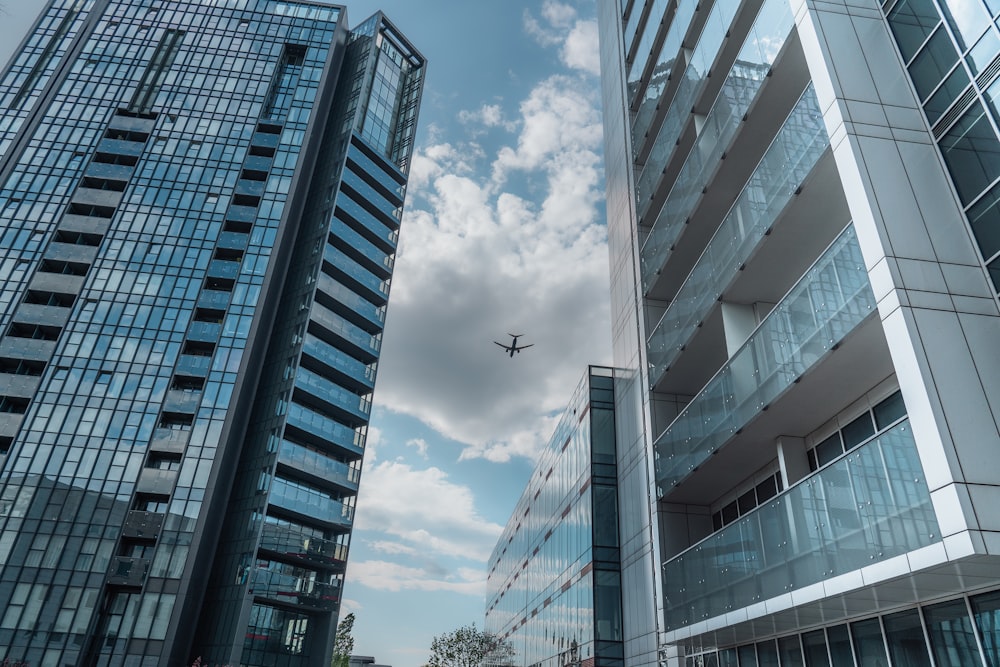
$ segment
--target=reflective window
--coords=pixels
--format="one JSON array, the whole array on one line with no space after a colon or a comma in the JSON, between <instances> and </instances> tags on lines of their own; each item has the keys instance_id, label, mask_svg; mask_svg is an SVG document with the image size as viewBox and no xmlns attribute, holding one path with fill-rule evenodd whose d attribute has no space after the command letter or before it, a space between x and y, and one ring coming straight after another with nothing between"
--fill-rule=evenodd
<instances>
[{"instance_id":1,"label":"reflective window","mask_svg":"<svg viewBox=\"0 0 1000 667\"><path fill-rule=\"evenodd\" d=\"M939 143L941 151L963 203L967 204L973 200L1000 175L1000 144L981 104L976 102L970 108L942 138Z\"/></svg>"},{"instance_id":2,"label":"reflective window","mask_svg":"<svg viewBox=\"0 0 1000 667\"><path fill-rule=\"evenodd\" d=\"M831 662L831 667L854 667L854 661L847 625L840 625L827 628L827 637L829 645Z\"/></svg>"},{"instance_id":3,"label":"reflective window","mask_svg":"<svg viewBox=\"0 0 1000 667\"><path fill-rule=\"evenodd\" d=\"M884 617L885 630L889 648L894 667L931 667L929 656L918 611L913 609Z\"/></svg>"},{"instance_id":4,"label":"reflective window","mask_svg":"<svg viewBox=\"0 0 1000 667\"><path fill-rule=\"evenodd\" d=\"M830 667L830 663L824 631L818 630L802 635L802 644L805 656L806 664L810 667Z\"/></svg>"},{"instance_id":5,"label":"reflective window","mask_svg":"<svg viewBox=\"0 0 1000 667\"><path fill-rule=\"evenodd\" d=\"M851 632L853 636L855 652L857 657L859 667L887 667L888 660L881 630L879 619L875 618L857 622L851 624Z\"/></svg>"},{"instance_id":6,"label":"reflective window","mask_svg":"<svg viewBox=\"0 0 1000 667\"><path fill-rule=\"evenodd\" d=\"M971 603L987 664L991 667L1000 667L1000 591L971 598Z\"/></svg>"},{"instance_id":7,"label":"reflective window","mask_svg":"<svg viewBox=\"0 0 1000 667\"><path fill-rule=\"evenodd\" d=\"M965 600L956 600L924 608L924 616L933 656L937 667L961 667L979 664L980 660L972 623Z\"/></svg>"},{"instance_id":8,"label":"reflective window","mask_svg":"<svg viewBox=\"0 0 1000 667\"><path fill-rule=\"evenodd\" d=\"M940 21L939 13L931 0L904 0L897 4L889 15L889 24L905 61L909 61L931 33Z\"/></svg>"},{"instance_id":9,"label":"reflective window","mask_svg":"<svg viewBox=\"0 0 1000 667\"><path fill-rule=\"evenodd\" d=\"M778 640L781 663L781 667L804 667L804 663L802 651L799 643L799 639L798 635L788 637L784 637Z\"/></svg>"},{"instance_id":10,"label":"reflective window","mask_svg":"<svg viewBox=\"0 0 1000 667\"><path fill-rule=\"evenodd\" d=\"M913 60L909 67L909 71L920 100L925 100L939 84L945 76L958 61L959 56L948 34L943 28L939 28L932 36L922 50Z\"/></svg>"},{"instance_id":11,"label":"reflective window","mask_svg":"<svg viewBox=\"0 0 1000 667\"><path fill-rule=\"evenodd\" d=\"M757 667L779 667L779 663L777 647L775 640L757 643Z\"/></svg>"},{"instance_id":12,"label":"reflective window","mask_svg":"<svg viewBox=\"0 0 1000 667\"><path fill-rule=\"evenodd\" d=\"M988 259L1000 252L1000 185L994 187L973 205L967 212L977 242L984 257Z\"/></svg>"}]
</instances>

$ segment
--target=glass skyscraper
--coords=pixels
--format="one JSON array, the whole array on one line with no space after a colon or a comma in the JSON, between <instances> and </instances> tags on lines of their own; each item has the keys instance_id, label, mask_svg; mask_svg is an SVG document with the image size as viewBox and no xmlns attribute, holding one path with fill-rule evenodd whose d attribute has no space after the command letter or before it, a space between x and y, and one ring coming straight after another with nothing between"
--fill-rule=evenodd
<instances>
[{"instance_id":1,"label":"glass skyscraper","mask_svg":"<svg viewBox=\"0 0 1000 667\"><path fill-rule=\"evenodd\" d=\"M624 658L627 665L834 667L1000 665L1000 354L1000 232L1000 4L994 0L599 0L614 350Z\"/></svg>"},{"instance_id":2,"label":"glass skyscraper","mask_svg":"<svg viewBox=\"0 0 1000 667\"><path fill-rule=\"evenodd\" d=\"M283 0L51 0L0 80L0 561L0 659L46 667L67 665L180 666L199 656L209 663L271 666L328 664L336 623L424 71L424 59L380 12L350 30L345 7Z\"/></svg>"}]
</instances>

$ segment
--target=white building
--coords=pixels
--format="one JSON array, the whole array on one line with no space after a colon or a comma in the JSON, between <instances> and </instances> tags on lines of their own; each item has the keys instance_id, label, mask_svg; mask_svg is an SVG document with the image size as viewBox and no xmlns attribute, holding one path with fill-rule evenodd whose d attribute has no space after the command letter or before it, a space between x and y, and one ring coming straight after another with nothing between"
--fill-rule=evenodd
<instances>
[{"instance_id":1,"label":"white building","mask_svg":"<svg viewBox=\"0 0 1000 667\"><path fill-rule=\"evenodd\" d=\"M616 380L625 665L902 666L1000 665L1000 316L996 291L1000 282L1000 103L998 0L661 0L600 0L615 366L624 369Z\"/></svg>"}]
</instances>

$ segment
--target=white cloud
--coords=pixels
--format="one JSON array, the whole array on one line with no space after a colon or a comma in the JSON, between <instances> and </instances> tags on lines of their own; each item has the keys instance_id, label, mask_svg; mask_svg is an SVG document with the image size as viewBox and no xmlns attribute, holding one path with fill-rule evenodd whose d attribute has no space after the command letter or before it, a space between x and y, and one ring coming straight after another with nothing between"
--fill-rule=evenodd
<instances>
[{"instance_id":1,"label":"white cloud","mask_svg":"<svg viewBox=\"0 0 1000 667\"><path fill-rule=\"evenodd\" d=\"M564 64L573 69L578 69L599 77L600 71L600 61L597 22L593 20L576 22L563 43L561 54L561 58Z\"/></svg>"},{"instance_id":2,"label":"white cloud","mask_svg":"<svg viewBox=\"0 0 1000 667\"><path fill-rule=\"evenodd\" d=\"M341 619L349 613L354 613L356 614L364 608L362 604L355 600L348 598L344 598L341 603Z\"/></svg>"},{"instance_id":3,"label":"white cloud","mask_svg":"<svg viewBox=\"0 0 1000 667\"><path fill-rule=\"evenodd\" d=\"M369 547L378 552L393 555L405 555L412 556L418 553L414 547L409 546L396 542L384 540L365 540Z\"/></svg>"},{"instance_id":4,"label":"white cloud","mask_svg":"<svg viewBox=\"0 0 1000 667\"><path fill-rule=\"evenodd\" d=\"M555 420L589 363L608 363L610 349L606 231L601 213L602 193L600 148L602 135L599 113L579 77L560 75L541 81L520 106L520 132L514 145L501 148L491 163L449 144L420 147L413 162L421 177L411 183L384 342L377 398L387 408L417 417L443 435L466 445L462 458L480 456L495 461L534 454L550 436ZM492 342L505 342L507 332L526 334L522 342L535 345L510 360Z\"/></svg>"},{"instance_id":5,"label":"white cloud","mask_svg":"<svg viewBox=\"0 0 1000 667\"><path fill-rule=\"evenodd\" d=\"M447 474L438 468L416 469L403 462L394 461L380 463L366 471L357 505L355 527L356 531L377 531L393 541L383 539L372 543L381 553L417 554L429 560L440 556L485 562L503 527L482 518L475 507L473 492L470 488L450 481Z\"/></svg>"},{"instance_id":6,"label":"white cloud","mask_svg":"<svg viewBox=\"0 0 1000 667\"><path fill-rule=\"evenodd\" d=\"M535 17L532 13L526 10L523 16L523 24L526 33L542 46L554 46L560 44L565 38L565 32L573 23L577 15L576 9L570 5L552 0L544 0L541 9L541 16L544 22Z\"/></svg>"},{"instance_id":7,"label":"white cloud","mask_svg":"<svg viewBox=\"0 0 1000 667\"><path fill-rule=\"evenodd\" d=\"M502 107L498 104L484 104L478 109L474 111L463 110L458 113L458 120L464 124L479 124L487 128L500 127L508 131L514 131L516 128L516 122L504 119Z\"/></svg>"},{"instance_id":8,"label":"white cloud","mask_svg":"<svg viewBox=\"0 0 1000 667\"><path fill-rule=\"evenodd\" d=\"M448 591L471 595L481 596L485 594L486 576L482 570L467 568L461 568L449 573L436 572L420 567L414 567L386 561L373 560L369 561L352 562L349 566L350 581L375 589L395 592L406 590L431 591Z\"/></svg>"},{"instance_id":9,"label":"white cloud","mask_svg":"<svg viewBox=\"0 0 1000 667\"><path fill-rule=\"evenodd\" d=\"M420 456L425 459L427 458L427 453L428 443L422 438L415 438L407 441L406 446L415 448Z\"/></svg>"}]
</instances>

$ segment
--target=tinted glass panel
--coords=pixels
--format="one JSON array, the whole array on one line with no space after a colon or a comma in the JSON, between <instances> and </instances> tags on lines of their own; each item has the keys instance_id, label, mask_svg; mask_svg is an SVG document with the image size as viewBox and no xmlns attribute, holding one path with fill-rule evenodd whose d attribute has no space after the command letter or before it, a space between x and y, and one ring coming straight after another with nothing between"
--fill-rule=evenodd
<instances>
[{"instance_id":1,"label":"tinted glass panel","mask_svg":"<svg viewBox=\"0 0 1000 667\"><path fill-rule=\"evenodd\" d=\"M957 600L924 608L924 616L933 654L937 667L963 667L967 665L980 665L981 661L976 643L972 622L964 600Z\"/></svg>"},{"instance_id":2,"label":"tinted glass panel","mask_svg":"<svg viewBox=\"0 0 1000 667\"><path fill-rule=\"evenodd\" d=\"M980 0L944 0L940 3L946 18L963 50L976 42L989 24L989 18Z\"/></svg>"},{"instance_id":3,"label":"tinted glass panel","mask_svg":"<svg viewBox=\"0 0 1000 667\"><path fill-rule=\"evenodd\" d=\"M968 210L967 215L969 219L975 236L983 257L987 259L991 258L1000 251L1000 185L994 187Z\"/></svg>"},{"instance_id":4,"label":"tinted glass panel","mask_svg":"<svg viewBox=\"0 0 1000 667\"><path fill-rule=\"evenodd\" d=\"M795 635L788 637L779 638L779 648L781 659L781 667L804 667L803 657L799 641L799 637Z\"/></svg>"},{"instance_id":5,"label":"tinted glass panel","mask_svg":"<svg viewBox=\"0 0 1000 667\"><path fill-rule=\"evenodd\" d=\"M977 628L981 639L986 660L989 667L1000 667L1000 591L972 598L971 602Z\"/></svg>"},{"instance_id":6,"label":"tinted glass panel","mask_svg":"<svg viewBox=\"0 0 1000 667\"><path fill-rule=\"evenodd\" d=\"M939 28L909 66L909 71L920 100L926 99L938 85L944 77L958 61L958 54L951 39L943 28Z\"/></svg>"},{"instance_id":7,"label":"tinted glass panel","mask_svg":"<svg viewBox=\"0 0 1000 667\"><path fill-rule=\"evenodd\" d=\"M738 648L739 664L740 667L758 667L756 657L755 647L752 645L748 646L742 646Z\"/></svg>"},{"instance_id":8,"label":"tinted glass panel","mask_svg":"<svg viewBox=\"0 0 1000 667\"><path fill-rule=\"evenodd\" d=\"M737 650L733 648L729 649L726 649L719 652L719 663L720 667L738 667L739 663L738 662Z\"/></svg>"},{"instance_id":9,"label":"tinted glass panel","mask_svg":"<svg viewBox=\"0 0 1000 667\"><path fill-rule=\"evenodd\" d=\"M930 0L904 0L895 6L889 16L889 23L904 59L909 61L933 30L940 20L939 13Z\"/></svg>"},{"instance_id":10,"label":"tinted glass panel","mask_svg":"<svg viewBox=\"0 0 1000 667\"><path fill-rule=\"evenodd\" d=\"M818 465L822 466L832 461L841 455L843 451L839 432L821 442L815 449L816 457Z\"/></svg>"},{"instance_id":11,"label":"tinted glass panel","mask_svg":"<svg viewBox=\"0 0 1000 667\"><path fill-rule=\"evenodd\" d=\"M777 642L773 641L764 642L757 644L757 651L758 667L779 667L778 653L776 643Z\"/></svg>"},{"instance_id":12,"label":"tinted glass panel","mask_svg":"<svg viewBox=\"0 0 1000 667\"><path fill-rule=\"evenodd\" d=\"M827 637L829 645L831 661L832 667L854 667L854 662L849 637L848 630L846 625L833 626L827 629Z\"/></svg>"},{"instance_id":13,"label":"tinted glass panel","mask_svg":"<svg viewBox=\"0 0 1000 667\"><path fill-rule=\"evenodd\" d=\"M901 393L897 391L893 394L876 405L873 411L878 430L883 430L891 424L906 415L905 405L902 398Z\"/></svg>"},{"instance_id":14,"label":"tinted glass panel","mask_svg":"<svg viewBox=\"0 0 1000 667\"><path fill-rule=\"evenodd\" d=\"M883 617L889 649L894 667L930 667L931 665L918 611L914 609Z\"/></svg>"},{"instance_id":15,"label":"tinted glass panel","mask_svg":"<svg viewBox=\"0 0 1000 667\"><path fill-rule=\"evenodd\" d=\"M935 123L961 94L970 82L968 75L963 67L956 67L941 86L927 101L924 106L924 110L931 125Z\"/></svg>"},{"instance_id":16,"label":"tinted glass panel","mask_svg":"<svg viewBox=\"0 0 1000 667\"><path fill-rule=\"evenodd\" d=\"M845 450L849 450L871 437L874 433L874 427L870 413L866 412L843 428L842 433Z\"/></svg>"},{"instance_id":17,"label":"tinted glass panel","mask_svg":"<svg viewBox=\"0 0 1000 667\"><path fill-rule=\"evenodd\" d=\"M827 650L825 635L823 630L819 630L808 633L802 635L802 641L805 657L805 664L809 667L830 667L830 663Z\"/></svg>"},{"instance_id":18,"label":"tinted glass panel","mask_svg":"<svg viewBox=\"0 0 1000 667\"><path fill-rule=\"evenodd\" d=\"M942 138L939 145L963 204L967 204L975 198L1000 175L1000 145L981 104L976 102Z\"/></svg>"},{"instance_id":19,"label":"tinted glass panel","mask_svg":"<svg viewBox=\"0 0 1000 667\"><path fill-rule=\"evenodd\" d=\"M851 624L851 631L854 641L854 645L859 667L885 667L889 665L878 618Z\"/></svg>"}]
</instances>

